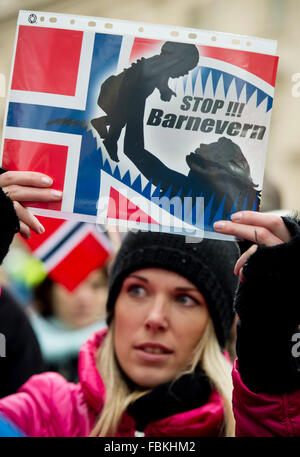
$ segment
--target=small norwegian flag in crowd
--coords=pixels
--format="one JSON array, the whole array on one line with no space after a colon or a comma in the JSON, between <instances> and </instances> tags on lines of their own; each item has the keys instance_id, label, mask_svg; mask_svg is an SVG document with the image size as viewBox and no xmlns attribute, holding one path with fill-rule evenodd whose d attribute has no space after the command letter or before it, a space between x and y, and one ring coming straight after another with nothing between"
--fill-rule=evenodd
<instances>
[{"instance_id":1,"label":"small norwegian flag in crowd","mask_svg":"<svg viewBox=\"0 0 300 457\"><path fill-rule=\"evenodd\" d=\"M69 220L57 219L39 216L39 220L45 228L45 233L38 235L32 232L31 238L27 239L22 238L35 256L42 261L50 277L55 281L63 285L70 291L76 288L88 275L92 271L105 265L114 251L112 242L107 234L103 230L103 226L98 226L91 224Z\"/></svg>"}]
</instances>

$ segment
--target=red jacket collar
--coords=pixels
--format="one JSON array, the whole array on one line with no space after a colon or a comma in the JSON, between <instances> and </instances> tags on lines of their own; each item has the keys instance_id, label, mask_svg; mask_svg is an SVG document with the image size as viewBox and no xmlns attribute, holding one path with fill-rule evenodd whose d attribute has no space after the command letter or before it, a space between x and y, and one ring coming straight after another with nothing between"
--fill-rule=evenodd
<instances>
[{"instance_id":1,"label":"red jacket collar","mask_svg":"<svg viewBox=\"0 0 300 457\"><path fill-rule=\"evenodd\" d=\"M222 425L224 414L222 398L215 390L213 390L206 404L198 408L182 413L171 416L149 424L144 431L146 436L219 436ZM82 346L79 356L79 380L86 400L90 407L99 414L103 406L105 395L105 387L96 365L96 356L98 349L101 345L107 333L107 329L102 329L92 335L90 339ZM128 413L124 413L120 424L118 436L133 436L135 424L134 420Z\"/></svg>"}]
</instances>

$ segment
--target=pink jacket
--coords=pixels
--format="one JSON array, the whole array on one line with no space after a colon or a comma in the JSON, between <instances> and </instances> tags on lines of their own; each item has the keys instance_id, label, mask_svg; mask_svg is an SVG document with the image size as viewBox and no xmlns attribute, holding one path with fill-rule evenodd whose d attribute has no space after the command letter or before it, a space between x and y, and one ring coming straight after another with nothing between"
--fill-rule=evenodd
<instances>
[{"instance_id":1,"label":"pink jacket","mask_svg":"<svg viewBox=\"0 0 300 457\"><path fill-rule=\"evenodd\" d=\"M236 359L233 370L233 383L234 387L233 394L233 406L236 423L236 436L241 437L273 437L278 436L283 437L296 436L300 437L300 391L280 395L266 394L257 394L249 390L242 380L238 368L238 362Z\"/></svg>"},{"instance_id":2,"label":"pink jacket","mask_svg":"<svg viewBox=\"0 0 300 457\"><path fill-rule=\"evenodd\" d=\"M0 411L18 426L27 436L36 437L85 437L89 435L102 409L105 392L105 388L95 363L95 354L105 335L107 330L102 330L94 334L82 347L79 356L79 384L68 383L62 376L56 373L45 373L33 376L14 394L0 400ZM208 403L196 409L168 417L149 424L144 431L146 436L162 437L175 436L195 437L200 436L218 436L223 422L223 406L221 397L216 391L212 391ZM117 436L129 437L135 435L135 421L126 411L122 417Z\"/></svg>"}]
</instances>

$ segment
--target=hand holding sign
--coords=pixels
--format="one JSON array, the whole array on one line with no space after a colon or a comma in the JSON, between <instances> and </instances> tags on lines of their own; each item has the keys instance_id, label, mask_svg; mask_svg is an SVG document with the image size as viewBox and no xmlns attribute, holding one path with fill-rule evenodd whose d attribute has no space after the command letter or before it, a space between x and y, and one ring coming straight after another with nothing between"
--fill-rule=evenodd
<instances>
[{"instance_id":1,"label":"hand holding sign","mask_svg":"<svg viewBox=\"0 0 300 457\"><path fill-rule=\"evenodd\" d=\"M222 233L227 235L231 235L248 240L254 243L238 260L235 266L234 273L240 277L241 282L244 282L243 271L243 266L249 258L256 250L259 244L262 244L266 246L273 246L290 241L291 236L281 217L277 215L260 213L249 211L242 211L231 215L231 221L219 221L214 224L214 228L218 233Z\"/></svg>"},{"instance_id":2,"label":"hand holding sign","mask_svg":"<svg viewBox=\"0 0 300 457\"><path fill-rule=\"evenodd\" d=\"M61 199L62 193L56 190L50 188L53 181L49 176L37 172L19 171L9 171L4 173L0 177L0 187L2 187L4 192L13 200L15 209L20 221L20 233L26 238L30 238L30 229L37 233L43 233L44 229L35 216L19 202L34 201L57 201Z\"/></svg>"}]
</instances>

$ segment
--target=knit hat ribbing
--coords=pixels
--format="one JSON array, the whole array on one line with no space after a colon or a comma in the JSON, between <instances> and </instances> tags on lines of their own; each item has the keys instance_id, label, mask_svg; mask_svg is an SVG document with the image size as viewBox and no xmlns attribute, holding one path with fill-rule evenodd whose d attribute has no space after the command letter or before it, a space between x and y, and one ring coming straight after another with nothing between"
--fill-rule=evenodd
<instances>
[{"instance_id":1,"label":"knit hat ribbing","mask_svg":"<svg viewBox=\"0 0 300 457\"><path fill-rule=\"evenodd\" d=\"M131 232L126 236L116 257L109 277L109 291L107 304L108 318L108 324L112 321L115 302L121 289L124 279L132 272L145 268L161 268L178 273L193 283L205 297L219 343L223 348L229 333L234 319L233 302L238 279L233 273L234 266L239 256L239 248L235 242L229 241L210 240L206 239L198 243L186 243L185 236L162 233L140 231L136 233Z\"/></svg>"}]
</instances>

